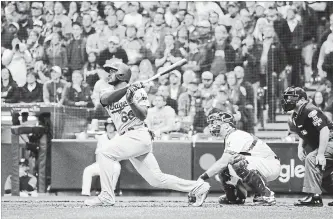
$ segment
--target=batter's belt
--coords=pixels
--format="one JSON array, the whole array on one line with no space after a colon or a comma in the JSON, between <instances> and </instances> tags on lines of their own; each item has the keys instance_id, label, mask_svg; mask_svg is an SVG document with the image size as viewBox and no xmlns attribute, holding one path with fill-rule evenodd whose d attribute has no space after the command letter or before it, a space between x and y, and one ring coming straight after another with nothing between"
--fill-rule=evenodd
<instances>
[{"instance_id":1,"label":"batter's belt","mask_svg":"<svg viewBox=\"0 0 333 219\"><path fill-rule=\"evenodd\" d=\"M145 123L142 127L142 125L138 126L130 127L129 128L125 130L118 134L120 135L120 136L125 134L126 132L134 130L137 130L144 127L147 128L150 135L152 139L153 140L154 140L155 134L150 130L149 130L147 125Z\"/></svg>"}]
</instances>

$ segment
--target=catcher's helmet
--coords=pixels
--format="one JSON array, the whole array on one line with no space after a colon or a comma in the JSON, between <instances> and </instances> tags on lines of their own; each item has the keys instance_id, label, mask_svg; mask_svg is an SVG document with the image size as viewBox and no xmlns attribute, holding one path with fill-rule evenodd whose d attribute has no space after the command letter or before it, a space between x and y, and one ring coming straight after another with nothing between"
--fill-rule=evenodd
<instances>
[{"instance_id":1,"label":"catcher's helmet","mask_svg":"<svg viewBox=\"0 0 333 219\"><path fill-rule=\"evenodd\" d=\"M222 112L222 111L216 108L213 108L210 112L208 116L207 121L209 125L209 128L211 135L216 136L218 136L221 130L221 126L223 123L227 123L231 125L233 127L235 127L234 122L234 116L226 112Z\"/></svg>"},{"instance_id":2,"label":"catcher's helmet","mask_svg":"<svg viewBox=\"0 0 333 219\"><path fill-rule=\"evenodd\" d=\"M115 130L115 126L111 118L109 118L105 121L104 125L105 129L105 131L107 131L106 128L108 124L114 125L113 126Z\"/></svg>"},{"instance_id":3,"label":"catcher's helmet","mask_svg":"<svg viewBox=\"0 0 333 219\"><path fill-rule=\"evenodd\" d=\"M284 91L282 101L281 99L281 104L284 111L287 112L293 110L296 106L296 104L300 99L305 98L303 99L307 100L307 95L305 91L302 88L298 87L289 87Z\"/></svg>"},{"instance_id":4,"label":"catcher's helmet","mask_svg":"<svg viewBox=\"0 0 333 219\"><path fill-rule=\"evenodd\" d=\"M120 62L114 63L107 61L104 65L103 67L106 72L110 74L115 74L115 80L113 79L109 80L109 83L113 85L114 85L122 81L129 83L131 76L131 71L129 66L125 64Z\"/></svg>"}]
</instances>

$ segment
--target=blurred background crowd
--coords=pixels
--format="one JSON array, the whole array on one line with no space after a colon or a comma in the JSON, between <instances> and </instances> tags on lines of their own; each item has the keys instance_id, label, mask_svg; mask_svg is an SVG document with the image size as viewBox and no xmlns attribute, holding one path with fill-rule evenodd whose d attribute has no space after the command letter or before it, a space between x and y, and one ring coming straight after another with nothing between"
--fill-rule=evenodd
<instances>
[{"instance_id":1,"label":"blurred background crowd","mask_svg":"<svg viewBox=\"0 0 333 219\"><path fill-rule=\"evenodd\" d=\"M165 1L145 2L100 2L96 1L70 2L21 2L1 1L1 95L3 103L40 103L92 108L98 111L102 110L99 101L101 91L110 87L106 80L107 73L102 68L106 61L122 62L131 66L132 75L131 82L147 79L163 69L184 58L188 60L187 64L150 84L145 88L152 106L149 110L147 124L159 136L175 131L183 133L207 133L206 115L213 106L234 114L238 128L254 134L256 124L260 121L267 106L276 112L280 111L279 95L287 86L294 85L311 89L313 84L318 83L317 91L313 97L313 102L327 112L332 112L331 83L333 79L333 2L188 2Z\"/></svg>"}]
</instances>

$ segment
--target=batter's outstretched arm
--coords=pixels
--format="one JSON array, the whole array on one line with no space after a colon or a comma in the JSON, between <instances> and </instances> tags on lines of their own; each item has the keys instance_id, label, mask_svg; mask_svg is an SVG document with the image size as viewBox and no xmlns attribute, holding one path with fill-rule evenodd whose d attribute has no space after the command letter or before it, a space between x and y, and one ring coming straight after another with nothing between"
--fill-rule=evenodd
<instances>
[{"instance_id":1,"label":"batter's outstretched arm","mask_svg":"<svg viewBox=\"0 0 333 219\"><path fill-rule=\"evenodd\" d=\"M131 107L131 108L135 116L141 120L142 121L143 121L147 118L148 108L148 107L143 105L139 105L139 103L133 102L128 105Z\"/></svg>"},{"instance_id":2,"label":"batter's outstretched arm","mask_svg":"<svg viewBox=\"0 0 333 219\"><path fill-rule=\"evenodd\" d=\"M126 85L126 87L115 90L106 91L106 92L101 95L100 102L103 106L111 105L113 103L119 101L126 93L128 88Z\"/></svg>"}]
</instances>

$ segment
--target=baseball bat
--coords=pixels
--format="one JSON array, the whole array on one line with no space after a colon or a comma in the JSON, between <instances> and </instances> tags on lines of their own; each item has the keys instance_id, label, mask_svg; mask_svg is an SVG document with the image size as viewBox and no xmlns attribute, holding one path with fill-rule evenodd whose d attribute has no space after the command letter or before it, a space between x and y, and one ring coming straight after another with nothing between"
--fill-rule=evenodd
<instances>
[{"instance_id":1,"label":"baseball bat","mask_svg":"<svg viewBox=\"0 0 333 219\"><path fill-rule=\"evenodd\" d=\"M165 69L161 72L148 79L144 81L141 82L144 84L149 83L149 82L154 80L160 77L161 76L162 76L169 73L177 68L182 66L187 63L187 60L185 59L183 59L181 60L177 62L176 62L170 66Z\"/></svg>"}]
</instances>

